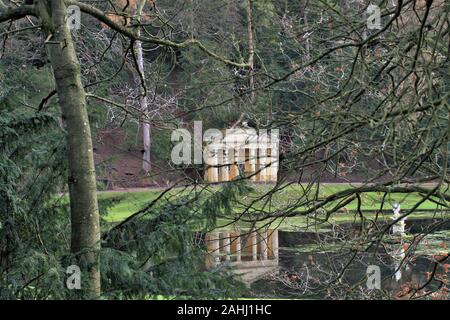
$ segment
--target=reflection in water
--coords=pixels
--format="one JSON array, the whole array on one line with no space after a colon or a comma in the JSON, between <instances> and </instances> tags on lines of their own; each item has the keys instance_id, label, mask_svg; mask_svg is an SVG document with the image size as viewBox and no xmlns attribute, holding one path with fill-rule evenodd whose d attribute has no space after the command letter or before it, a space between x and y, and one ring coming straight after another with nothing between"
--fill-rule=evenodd
<instances>
[{"instance_id":1,"label":"reflection in water","mask_svg":"<svg viewBox=\"0 0 450 320\"><path fill-rule=\"evenodd\" d=\"M406 272L410 271L410 267L407 260L405 260L406 254L405 245L402 239L399 244L396 244L394 249L390 254L391 257L393 262L393 266L392 268L394 273L393 278L398 282L402 279L403 273Z\"/></svg>"},{"instance_id":2,"label":"reflection in water","mask_svg":"<svg viewBox=\"0 0 450 320\"><path fill-rule=\"evenodd\" d=\"M312 298L331 298L342 297L345 293L345 286L338 286L338 288L344 288L342 292L337 290L321 292L317 289L335 279L345 267L346 271L342 277L342 283L351 285L362 284L360 289L364 291L367 268L367 264L376 264L381 268L382 288L385 293L389 293L394 299L403 299L409 296L401 294L409 288L413 288L425 283L428 279L427 274L433 267L433 263L426 254L416 255L408 258L409 253L407 237L411 237L411 233L423 232L424 228L435 222L432 218L422 220L408 220L408 233L401 237L391 237L384 247L388 254L384 254L384 250L374 257L373 252L360 251L356 259L352 257L353 252L344 247L332 243L330 239L340 238L344 239L352 239L352 235L359 230L357 225L349 226L339 234L330 234L328 239L325 232L314 242L311 232L294 231L279 231L279 267L280 273L278 277L268 277L252 284L252 291L256 296L289 298L302 296ZM450 222L439 226L443 230L449 230ZM428 288L436 289L439 283L433 281ZM350 265L346 265L350 259L353 261Z\"/></svg>"},{"instance_id":3,"label":"reflection in water","mask_svg":"<svg viewBox=\"0 0 450 320\"><path fill-rule=\"evenodd\" d=\"M392 255L394 262L394 270L395 272L394 277L396 281L400 281L402 277L401 263L405 257L405 254L403 249L400 249L400 252L396 254L395 253Z\"/></svg>"},{"instance_id":4,"label":"reflection in water","mask_svg":"<svg viewBox=\"0 0 450 320\"><path fill-rule=\"evenodd\" d=\"M273 274L278 272L278 245L278 230L270 230L260 232L256 231L251 232L247 231L235 232L211 232L206 234L205 239L208 250L208 255L205 262L206 268L210 268L216 266L221 263L225 263L231 266L236 274L239 274L244 282L251 283L269 274Z\"/></svg>"},{"instance_id":5,"label":"reflection in water","mask_svg":"<svg viewBox=\"0 0 450 320\"><path fill-rule=\"evenodd\" d=\"M355 259L351 258L353 253L345 246L340 246L341 242L335 242L335 238L350 242L359 231L359 224L342 225L338 232L316 232L270 230L266 232L232 231L219 231L206 234L203 238L206 242L209 253L205 260L205 265L208 269L218 265L230 265L237 274L241 275L243 281L251 285L251 295L269 297L297 297L301 295L317 298L332 297L341 297L340 292L323 293L315 290L315 284L325 284L334 279L336 274L340 274L343 268L347 269L342 278L342 283L354 285L365 281L368 263L380 265L383 291L398 299L408 297L399 295L408 286L414 287L427 281L427 275L433 267L433 263L429 256L432 252L411 255L408 246L412 235L425 232L434 224L433 231L438 232L450 230L450 221L434 219L409 219L401 229L391 228L391 233L383 247L388 250L380 252L373 261L373 252L360 251ZM435 288L440 283L432 282L429 288ZM399 208L393 214L401 216ZM449 240L444 235L440 242ZM347 266L350 257L353 262ZM395 236L397 230L402 231Z\"/></svg>"},{"instance_id":6,"label":"reflection in water","mask_svg":"<svg viewBox=\"0 0 450 320\"><path fill-rule=\"evenodd\" d=\"M409 270L409 267L406 262L404 262L406 254L405 249L404 243L404 239L406 234L405 230L406 222L406 217L401 218L400 205L399 203L395 203L393 207L393 213L392 220L397 221L392 227L392 232L394 236L398 236L399 244L395 245L394 249L390 255L393 258L394 278L398 283L402 278L402 269Z\"/></svg>"},{"instance_id":7,"label":"reflection in water","mask_svg":"<svg viewBox=\"0 0 450 320\"><path fill-rule=\"evenodd\" d=\"M400 210L400 204L396 203L393 207L393 213L392 220L396 221L398 220L392 227L392 232L394 235L398 235L402 236L405 234L405 230L406 222L405 224L406 218L407 217L404 217L400 219L401 215Z\"/></svg>"}]
</instances>

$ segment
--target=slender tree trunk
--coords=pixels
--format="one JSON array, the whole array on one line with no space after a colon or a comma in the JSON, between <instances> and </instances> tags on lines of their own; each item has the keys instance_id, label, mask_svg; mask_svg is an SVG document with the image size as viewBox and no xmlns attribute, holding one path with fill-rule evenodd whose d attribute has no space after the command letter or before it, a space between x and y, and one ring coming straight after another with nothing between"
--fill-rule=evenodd
<instances>
[{"instance_id":1,"label":"slender tree trunk","mask_svg":"<svg viewBox=\"0 0 450 320\"><path fill-rule=\"evenodd\" d=\"M142 169L146 174L150 172L151 168L151 155L150 151L151 137L151 133L150 120L148 116L142 121L143 141L143 162ZM138 84L145 81L145 76L144 61L142 45L141 41L135 41L135 48L139 75L136 78ZM140 108L145 115L149 115L149 112L147 96L148 92L147 93L143 90L141 90L141 95L139 99ZM141 19L142 12L146 2L145 0L141 0L137 6L136 15L139 22ZM141 33L140 28L138 28L137 33L139 36Z\"/></svg>"},{"instance_id":2,"label":"slender tree trunk","mask_svg":"<svg viewBox=\"0 0 450 320\"><path fill-rule=\"evenodd\" d=\"M89 274L89 282L81 280L83 284L89 283L88 288L82 288L83 295L93 298L100 296L100 280L99 259L100 237L99 217L96 190L96 180L90 127L87 110L85 92L81 80L80 68L71 35L66 23L66 7L63 0L38 1L38 11L45 30L48 36L47 41L47 46L55 80L62 116L67 132L67 153L69 169L68 175L71 215L71 251L75 255L79 268Z\"/></svg>"},{"instance_id":3,"label":"slender tree trunk","mask_svg":"<svg viewBox=\"0 0 450 320\"><path fill-rule=\"evenodd\" d=\"M308 36L305 41L306 53L306 57L305 61L309 61L309 60L311 56L310 51L310 41L309 36ZM307 27L308 24L308 20L307 7L305 4L304 13L304 22Z\"/></svg>"},{"instance_id":4,"label":"slender tree trunk","mask_svg":"<svg viewBox=\"0 0 450 320\"><path fill-rule=\"evenodd\" d=\"M247 5L247 24L248 42L248 46L249 54L248 58L249 70L249 86L251 91L250 96L250 103L254 103L255 98L254 73L254 39L253 16L253 0L248 0Z\"/></svg>"}]
</instances>

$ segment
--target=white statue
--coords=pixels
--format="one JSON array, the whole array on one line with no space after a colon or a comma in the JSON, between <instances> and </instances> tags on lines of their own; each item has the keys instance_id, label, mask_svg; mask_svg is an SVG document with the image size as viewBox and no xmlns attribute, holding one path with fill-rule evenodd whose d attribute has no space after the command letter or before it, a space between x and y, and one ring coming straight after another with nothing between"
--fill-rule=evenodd
<instances>
[{"instance_id":1,"label":"white statue","mask_svg":"<svg viewBox=\"0 0 450 320\"><path fill-rule=\"evenodd\" d=\"M393 234L399 234L401 235L405 233L405 223L406 217L402 218L392 226L392 230ZM399 219L401 216L400 209L400 205L399 203L395 203L393 206L393 215L392 219L395 220Z\"/></svg>"},{"instance_id":2,"label":"white statue","mask_svg":"<svg viewBox=\"0 0 450 320\"><path fill-rule=\"evenodd\" d=\"M393 205L393 213L392 220L397 221L397 222L393 224L392 229L392 233L395 235L400 235L401 239L405 233L405 223L406 217L401 218L400 205L398 202ZM405 257L405 251L402 240L398 249L394 251L391 255L394 261L394 267L395 273L394 277L396 281L400 281L402 277L402 273L401 264Z\"/></svg>"}]
</instances>

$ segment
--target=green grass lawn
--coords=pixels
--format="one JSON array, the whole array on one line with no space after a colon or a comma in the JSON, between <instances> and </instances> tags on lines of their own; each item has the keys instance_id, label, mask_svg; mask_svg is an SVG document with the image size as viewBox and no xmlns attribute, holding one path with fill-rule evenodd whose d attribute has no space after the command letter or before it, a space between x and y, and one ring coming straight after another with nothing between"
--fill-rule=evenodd
<instances>
[{"instance_id":1,"label":"green grass lawn","mask_svg":"<svg viewBox=\"0 0 450 320\"><path fill-rule=\"evenodd\" d=\"M108 210L107 221L114 222L120 221L142 208L157 197L164 189L150 189L126 192L99 192L99 200L106 199L116 199L117 203ZM254 204L253 209L258 210L264 207L266 210L280 210L295 205L298 199L304 199L305 193L302 187L298 185L292 185L276 193L265 206L261 200ZM374 219L376 215L375 211L380 209L383 193L370 192L361 194L362 204L361 208L364 213L364 217L368 219ZM401 204L402 212L415 206L422 198L419 194L390 194L386 198L383 210L391 210L393 203L397 202ZM430 201L426 201L419 206L418 210L407 218L414 219L434 217L448 218L449 214L439 209L436 204ZM346 205L345 210L333 214L328 221L332 223L347 223L361 221L356 211L358 202L354 201ZM282 229L289 230L314 224L314 220L308 217L299 216L283 219L278 219L272 222L271 227L278 226ZM234 206L234 211L238 212L249 203L274 187L270 185L254 185L255 191L241 198L241 203ZM319 197L324 197L351 187L349 184L320 184ZM190 191L175 189L169 192L166 196L173 198L185 195ZM390 219L391 213L378 214L378 220L385 220ZM218 219L219 226L228 224L227 219ZM239 227L251 226L251 222L239 222ZM328 223L320 224L318 228L327 229ZM220 186L208 188L213 192L219 190ZM329 207L333 207L337 203L332 203ZM301 206L296 210L302 210Z\"/></svg>"},{"instance_id":2,"label":"green grass lawn","mask_svg":"<svg viewBox=\"0 0 450 320\"><path fill-rule=\"evenodd\" d=\"M143 208L147 204L156 198L161 191L155 190L148 190L144 191L122 192L99 192L98 196L99 202L103 199L110 199L114 198L117 199L117 204L111 207L108 211L108 215L106 218L106 220L114 222L120 221L126 218L133 213Z\"/></svg>"}]
</instances>

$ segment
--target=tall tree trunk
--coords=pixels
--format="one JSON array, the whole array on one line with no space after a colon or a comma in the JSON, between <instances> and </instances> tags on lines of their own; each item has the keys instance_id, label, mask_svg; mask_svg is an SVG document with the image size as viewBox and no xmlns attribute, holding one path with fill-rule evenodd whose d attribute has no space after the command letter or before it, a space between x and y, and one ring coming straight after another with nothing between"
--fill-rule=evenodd
<instances>
[{"instance_id":1,"label":"tall tree trunk","mask_svg":"<svg viewBox=\"0 0 450 320\"><path fill-rule=\"evenodd\" d=\"M248 58L249 70L249 86L251 91L250 96L250 103L254 103L256 92L255 94L254 77L254 38L253 15L253 0L248 0L247 5L247 24L248 42L248 46L249 54Z\"/></svg>"},{"instance_id":2,"label":"tall tree trunk","mask_svg":"<svg viewBox=\"0 0 450 320\"><path fill-rule=\"evenodd\" d=\"M143 141L143 162L142 169L146 174L150 172L151 168L151 155L150 151L151 137L151 132L149 114L147 95L148 93L142 87L141 94L139 100L140 108L147 117L142 121ZM145 77L144 61L142 45L141 41L135 41L135 49L137 62L138 72L141 75L136 77L137 83L145 82ZM142 13L144 7L146 2L145 0L141 0L137 6L136 15L138 22L140 22ZM141 32L139 27L136 33L140 36ZM145 83L141 84L145 86Z\"/></svg>"},{"instance_id":3,"label":"tall tree trunk","mask_svg":"<svg viewBox=\"0 0 450 320\"><path fill-rule=\"evenodd\" d=\"M71 215L71 250L77 260L78 265L81 269L89 274L89 283L88 288L82 288L82 293L92 298L98 297L100 293L100 280L99 259L100 237L99 217L96 190L96 179L90 127L87 110L85 92L81 81L80 66L76 54L72 38L66 23L66 7L63 0L47 0L38 2L38 11L45 30L48 36L47 41L47 46L55 80L60 105L67 132L67 153L69 169L68 175Z\"/></svg>"}]
</instances>

